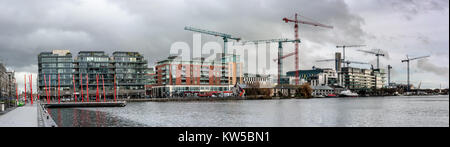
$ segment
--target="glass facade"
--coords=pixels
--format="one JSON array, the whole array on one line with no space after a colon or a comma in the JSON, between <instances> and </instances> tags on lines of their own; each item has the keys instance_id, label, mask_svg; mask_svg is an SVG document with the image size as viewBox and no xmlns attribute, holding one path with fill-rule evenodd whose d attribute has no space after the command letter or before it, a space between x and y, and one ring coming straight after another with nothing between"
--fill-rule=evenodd
<instances>
[{"instance_id":1,"label":"glass facade","mask_svg":"<svg viewBox=\"0 0 450 147\"><path fill-rule=\"evenodd\" d=\"M58 50L51 52L43 52L38 55L39 77L38 85L42 96L46 95L44 87L50 84L51 98L55 98L57 96L55 92L58 84L58 74L60 75L61 97L73 98L73 85L75 84L75 92L80 100L81 85L86 93L86 82L89 82L89 94L91 99L96 96L97 84L97 76L99 77L98 81L100 94L103 92L103 80L104 82L106 98L113 98L114 82L114 77L116 74L116 79L118 92L117 93L119 98L123 98L127 97L134 98L141 98L145 96L145 69L147 69L147 62L142 55L136 52L114 52L112 57L102 51L82 51L78 53L77 57L73 59L69 50ZM43 75L45 75L46 82L45 84ZM49 83L49 78L51 79L51 83ZM82 85L79 83L83 81Z\"/></svg>"}]
</instances>

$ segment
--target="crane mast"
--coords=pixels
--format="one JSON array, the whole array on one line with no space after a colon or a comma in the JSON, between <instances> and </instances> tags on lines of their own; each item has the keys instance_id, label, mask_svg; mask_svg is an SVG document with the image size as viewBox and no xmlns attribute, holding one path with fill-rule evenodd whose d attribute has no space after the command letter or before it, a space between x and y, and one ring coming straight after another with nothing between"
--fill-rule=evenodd
<instances>
[{"instance_id":1,"label":"crane mast","mask_svg":"<svg viewBox=\"0 0 450 147\"><path fill-rule=\"evenodd\" d=\"M298 40L299 40L299 32L298 34L299 27L299 23L309 25L321 27L328 28L332 29L333 27L334 26L330 26L318 23L311 22L300 20L298 19L298 15L299 14L295 13L295 17L294 19L290 19L286 18L286 17L282 19L285 23L290 23L288 22L294 23L295 39ZM299 49L299 42L295 42L295 50L293 54L295 54L295 64L296 76L295 81L296 79L296 85L299 85L299 55L298 57Z\"/></svg>"},{"instance_id":2,"label":"crane mast","mask_svg":"<svg viewBox=\"0 0 450 147\"><path fill-rule=\"evenodd\" d=\"M341 60L345 61L346 59L345 60L346 55L345 52L346 54L345 49L348 48L363 47L367 45L343 45L341 46L336 46L336 48L342 48L343 50L343 59Z\"/></svg>"},{"instance_id":3,"label":"crane mast","mask_svg":"<svg viewBox=\"0 0 450 147\"><path fill-rule=\"evenodd\" d=\"M222 37L222 38L224 42L224 46L221 59L222 61L222 74L221 78L220 83L222 83L222 80L226 79L225 74L225 69L226 61L225 57L227 52L227 44L229 39L232 40L240 41L242 39L238 37L231 37L233 36L225 33L224 33L213 31L191 27L186 26L184 29L185 30L200 33L214 36L218 37ZM236 62L236 58L234 54L233 55L233 61ZM235 84L237 83L233 83L231 84Z\"/></svg>"},{"instance_id":4,"label":"crane mast","mask_svg":"<svg viewBox=\"0 0 450 147\"><path fill-rule=\"evenodd\" d=\"M293 42L297 43L298 42L302 42L299 39L293 40L288 39L284 38L280 39L274 39L264 40L246 41L242 41L243 44L251 42L252 43L258 44L263 43L270 43L277 42L278 44L278 58L273 60L275 61L273 62L277 62L278 66L277 84L280 85L281 83L282 68L283 66L282 62L283 56L283 43Z\"/></svg>"},{"instance_id":5,"label":"crane mast","mask_svg":"<svg viewBox=\"0 0 450 147\"><path fill-rule=\"evenodd\" d=\"M424 56L413 58L409 58L408 54L406 57L408 58L404 60L401 60L402 64L403 62L407 62L407 92L411 91L410 90L410 61L421 59L431 57L429 56Z\"/></svg>"}]
</instances>

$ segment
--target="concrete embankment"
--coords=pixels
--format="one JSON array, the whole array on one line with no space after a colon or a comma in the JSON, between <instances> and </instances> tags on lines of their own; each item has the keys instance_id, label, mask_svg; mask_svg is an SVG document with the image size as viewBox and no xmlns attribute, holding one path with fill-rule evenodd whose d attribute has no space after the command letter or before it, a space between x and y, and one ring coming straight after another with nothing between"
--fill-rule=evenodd
<instances>
[{"instance_id":1,"label":"concrete embankment","mask_svg":"<svg viewBox=\"0 0 450 147\"><path fill-rule=\"evenodd\" d=\"M121 101L134 102L160 102L177 101L218 101L235 100L248 100L245 98L150 98L146 99L121 99Z\"/></svg>"}]
</instances>

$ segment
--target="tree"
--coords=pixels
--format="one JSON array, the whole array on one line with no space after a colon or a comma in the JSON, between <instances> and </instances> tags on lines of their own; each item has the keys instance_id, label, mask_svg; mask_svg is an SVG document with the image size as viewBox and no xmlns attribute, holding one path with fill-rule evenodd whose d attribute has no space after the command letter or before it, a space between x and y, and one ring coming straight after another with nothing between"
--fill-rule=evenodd
<instances>
[{"instance_id":1,"label":"tree","mask_svg":"<svg viewBox=\"0 0 450 147\"><path fill-rule=\"evenodd\" d=\"M311 98L312 96L312 89L309 84L310 83L306 83L304 84L297 87L299 88L296 88L296 97L303 98Z\"/></svg>"}]
</instances>

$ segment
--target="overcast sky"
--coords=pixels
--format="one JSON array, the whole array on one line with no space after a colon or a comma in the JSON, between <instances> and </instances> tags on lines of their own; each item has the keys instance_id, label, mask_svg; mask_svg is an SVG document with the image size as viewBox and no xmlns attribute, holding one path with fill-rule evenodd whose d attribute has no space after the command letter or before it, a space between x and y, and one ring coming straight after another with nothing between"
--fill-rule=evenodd
<instances>
[{"instance_id":1,"label":"overcast sky","mask_svg":"<svg viewBox=\"0 0 450 147\"><path fill-rule=\"evenodd\" d=\"M385 68L388 64L393 66L392 81L399 83L406 83L406 64L400 62L407 54L411 57L426 55L432 55L429 59L411 61L411 80L413 84L421 83L423 88L449 87L449 0L304 0L147 0L5 0L0 0L0 61L6 63L9 68L15 70L18 83L23 86L23 77L25 73L37 75L37 55L41 52L56 49L69 49L74 55L83 50L102 50L110 54L114 51L137 51L143 54L149 61L149 66L154 65L155 61L166 58L169 54L169 50L172 43L182 41L192 44L192 33L183 30L184 26L191 26L228 33L249 40L280 38L294 38L293 25L280 21L284 17L291 17L297 12L301 14L303 19L334 26L334 29L329 29L300 25L300 37L302 41L300 48L300 69L309 69L313 66L334 68L334 63L314 63L318 59L330 59L334 57L334 53L341 50L335 48L336 45L364 44L368 47L358 48L368 50L379 48L387 52L388 56L381 59L381 66ZM348 60L361 61L376 64L376 57L359 52L354 49L347 49L347 56ZM219 37L202 36L204 42L209 41L223 42ZM284 68L285 71L294 70L292 56ZM293 51L293 45L286 45L285 54Z\"/></svg>"}]
</instances>

